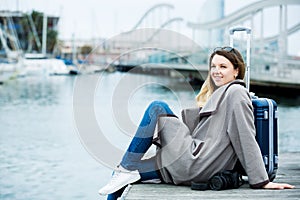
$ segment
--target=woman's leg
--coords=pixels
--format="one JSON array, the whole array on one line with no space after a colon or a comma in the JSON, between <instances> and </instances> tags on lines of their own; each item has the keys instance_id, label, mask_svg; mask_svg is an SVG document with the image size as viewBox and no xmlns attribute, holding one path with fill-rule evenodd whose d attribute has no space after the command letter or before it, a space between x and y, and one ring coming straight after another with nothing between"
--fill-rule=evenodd
<instances>
[{"instance_id":1,"label":"woman's leg","mask_svg":"<svg viewBox=\"0 0 300 200\"><path fill-rule=\"evenodd\" d=\"M140 173L140 177L141 177L140 181L156 180L160 179L160 176L157 171L147 171L149 172L144 172ZM127 184L120 189L115 192L108 194L107 199L108 200L117 200L122 194L127 186ZM145 165L153 165L154 162L155 164L155 157L152 157L152 158L145 160L141 160L145 163L148 162L150 162Z\"/></svg>"},{"instance_id":2,"label":"woman's leg","mask_svg":"<svg viewBox=\"0 0 300 200\"><path fill-rule=\"evenodd\" d=\"M99 194L111 194L107 196L110 199L117 198L121 194L125 186L138 180L144 180L159 179L160 177L156 169L156 164L155 157L148 159L141 160L142 158L152 144L152 140L157 120L160 115L173 114L173 113L167 104L163 102L159 101L153 101L148 107L145 112L142 120L137 130L135 135L130 144L125 154L124 155L119 167L114 171L112 178L108 184L104 187L99 190Z\"/></svg>"},{"instance_id":3,"label":"woman's leg","mask_svg":"<svg viewBox=\"0 0 300 200\"><path fill-rule=\"evenodd\" d=\"M124 186L124 187L113 193L107 195L107 200L116 200L120 197L121 197L122 194L127 186Z\"/></svg>"},{"instance_id":4,"label":"woman's leg","mask_svg":"<svg viewBox=\"0 0 300 200\"><path fill-rule=\"evenodd\" d=\"M173 113L169 107L165 102L159 101L153 101L148 107L145 112L141 122L125 154L124 155L120 165L126 169L131 170L139 170L140 172L144 172L151 171L155 170L155 166L150 162L141 162L141 160L144 155L150 147L152 145L152 141L154 132L156 126L157 120L160 115L171 114L173 115Z\"/></svg>"}]
</instances>

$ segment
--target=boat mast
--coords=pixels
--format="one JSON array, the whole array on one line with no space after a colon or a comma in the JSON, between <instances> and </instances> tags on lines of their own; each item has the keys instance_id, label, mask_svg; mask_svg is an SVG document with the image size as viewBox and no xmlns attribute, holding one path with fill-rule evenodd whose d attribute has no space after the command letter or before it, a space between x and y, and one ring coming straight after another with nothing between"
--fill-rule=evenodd
<instances>
[{"instance_id":1,"label":"boat mast","mask_svg":"<svg viewBox=\"0 0 300 200\"><path fill-rule=\"evenodd\" d=\"M47 16L45 12L44 11L43 18L43 28L42 43L42 53L45 57L47 52L46 46L48 45L46 45L47 41Z\"/></svg>"}]
</instances>

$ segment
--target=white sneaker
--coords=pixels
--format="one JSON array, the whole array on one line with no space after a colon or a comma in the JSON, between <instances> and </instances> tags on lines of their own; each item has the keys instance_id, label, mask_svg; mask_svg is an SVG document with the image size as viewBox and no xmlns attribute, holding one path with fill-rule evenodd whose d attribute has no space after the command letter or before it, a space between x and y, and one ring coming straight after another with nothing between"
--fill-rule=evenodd
<instances>
[{"instance_id":1,"label":"white sneaker","mask_svg":"<svg viewBox=\"0 0 300 200\"><path fill-rule=\"evenodd\" d=\"M141 177L138 171L139 170L130 171L125 169L121 166L118 166L114 171L111 179L108 184L103 187L98 191L100 195L105 195L113 193L117 191L123 187L131 183L133 183L139 180L140 180Z\"/></svg>"}]
</instances>

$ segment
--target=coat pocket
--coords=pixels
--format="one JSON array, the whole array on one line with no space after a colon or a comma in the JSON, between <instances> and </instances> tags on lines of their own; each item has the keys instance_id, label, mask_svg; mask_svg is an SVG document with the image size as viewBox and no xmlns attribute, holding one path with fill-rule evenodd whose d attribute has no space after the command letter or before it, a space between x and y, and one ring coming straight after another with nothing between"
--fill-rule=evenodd
<instances>
[{"instance_id":1,"label":"coat pocket","mask_svg":"<svg viewBox=\"0 0 300 200\"><path fill-rule=\"evenodd\" d=\"M197 156L200 152L200 151L202 148L204 144L204 141L196 139L193 140L192 154L193 156Z\"/></svg>"}]
</instances>

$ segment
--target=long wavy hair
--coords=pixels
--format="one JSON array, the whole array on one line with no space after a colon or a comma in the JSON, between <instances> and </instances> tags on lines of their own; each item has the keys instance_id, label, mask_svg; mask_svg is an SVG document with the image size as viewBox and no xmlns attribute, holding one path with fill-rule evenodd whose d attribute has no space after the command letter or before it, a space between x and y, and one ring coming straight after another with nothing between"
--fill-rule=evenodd
<instances>
[{"instance_id":1,"label":"long wavy hair","mask_svg":"<svg viewBox=\"0 0 300 200\"><path fill-rule=\"evenodd\" d=\"M229 60L233 65L234 69L238 69L238 74L236 78L237 79L244 79L245 73L245 64L242 56L238 50L230 47L230 51L229 49L228 51L226 47L223 47L213 51L214 52L210 55L209 62L209 68L208 75L205 81L202 86L200 91L196 97L197 104L199 107L203 107L212 94L217 88L212 80L210 73L211 69L211 63L213 58L216 54L222 56L223 56Z\"/></svg>"}]
</instances>

